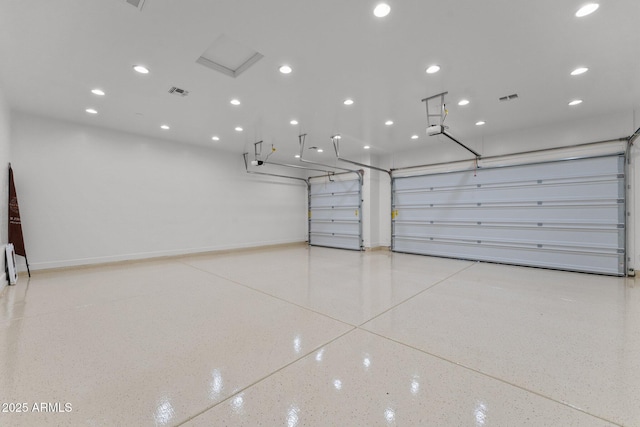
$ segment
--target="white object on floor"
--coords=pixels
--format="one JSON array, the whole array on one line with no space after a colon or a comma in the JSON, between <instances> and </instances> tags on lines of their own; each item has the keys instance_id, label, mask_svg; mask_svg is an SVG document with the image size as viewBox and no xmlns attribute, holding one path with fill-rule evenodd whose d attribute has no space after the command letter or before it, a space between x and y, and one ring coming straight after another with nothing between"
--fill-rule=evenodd
<instances>
[{"instance_id":1,"label":"white object on floor","mask_svg":"<svg viewBox=\"0 0 640 427\"><path fill-rule=\"evenodd\" d=\"M14 246L12 243L6 245L6 260L8 268L9 280L10 285L16 285L18 277L17 273Z\"/></svg>"}]
</instances>

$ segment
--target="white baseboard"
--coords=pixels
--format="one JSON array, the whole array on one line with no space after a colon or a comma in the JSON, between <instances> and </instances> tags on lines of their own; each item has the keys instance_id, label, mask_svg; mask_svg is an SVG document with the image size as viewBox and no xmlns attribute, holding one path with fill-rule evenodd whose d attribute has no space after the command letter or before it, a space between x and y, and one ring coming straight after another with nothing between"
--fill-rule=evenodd
<instances>
[{"instance_id":1,"label":"white baseboard","mask_svg":"<svg viewBox=\"0 0 640 427\"><path fill-rule=\"evenodd\" d=\"M0 294L1 294L3 290L7 285L7 279L6 274L4 271L0 276Z\"/></svg>"},{"instance_id":2,"label":"white baseboard","mask_svg":"<svg viewBox=\"0 0 640 427\"><path fill-rule=\"evenodd\" d=\"M31 271L91 265L122 262L155 258L170 257L211 252L219 252L242 249L261 248L259 247L299 243L304 243L304 240L291 240L256 242L234 245L226 245L207 247L148 252L124 254L99 257L94 257L52 261L32 262L29 264ZM26 266L23 259L19 264L19 271L26 271Z\"/></svg>"}]
</instances>

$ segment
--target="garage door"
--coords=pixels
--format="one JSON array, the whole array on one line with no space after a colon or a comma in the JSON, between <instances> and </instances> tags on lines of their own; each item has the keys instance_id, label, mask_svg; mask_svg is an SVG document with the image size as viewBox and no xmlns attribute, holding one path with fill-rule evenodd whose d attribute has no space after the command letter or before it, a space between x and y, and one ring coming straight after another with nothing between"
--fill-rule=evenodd
<instances>
[{"instance_id":1,"label":"garage door","mask_svg":"<svg viewBox=\"0 0 640 427\"><path fill-rule=\"evenodd\" d=\"M392 250L401 252L450 257L616 275L625 275L625 184L623 155L608 156L513 166L398 178L393 178Z\"/></svg>"},{"instance_id":2,"label":"garage door","mask_svg":"<svg viewBox=\"0 0 640 427\"><path fill-rule=\"evenodd\" d=\"M310 245L358 250L362 249L361 200L361 183L360 179L350 180L340 180L336 179L332 180L324 179L317 182L311 181L309 195L309 241Z\"/></svg>"}]
</instances>

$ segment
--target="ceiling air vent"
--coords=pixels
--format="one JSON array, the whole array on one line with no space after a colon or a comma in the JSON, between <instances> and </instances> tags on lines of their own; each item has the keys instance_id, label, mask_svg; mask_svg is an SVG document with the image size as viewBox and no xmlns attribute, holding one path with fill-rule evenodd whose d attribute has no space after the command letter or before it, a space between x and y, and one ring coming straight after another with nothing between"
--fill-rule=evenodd
<instances>
[{"instance_id":1,"label":"ceiling air vent","mask_svg":"<svg viewBox=\"0 0 640 427\"><path fill-rule=\"evenodd\" d=\"M187 96L189 93L189 91L180 88L173 86L175 87L171 87L168 92L171 94L177 95L183 97Z\"/></svg>"},{"instance_id":2,"label":"ceiling air vent","mask_svg":"<svg viewBox=\"0 0 640 427\"><path fill-rule=\"evenodd\" d=\"M139 10L141 11L145 2L145 0L125 0L126 2L127 3L135 7Z\"/></svg>"},{"instance_id":3,"label":"ceiling air vent","mask_svg":"<svg viewBox=\"0 0 640 427\"><path fill-rule=\"evenodd\" d=\"M502 102L507 101L513 100L518 98L518 94L511 94L511 95L500 97L499 100L500 101Z\"/></svg>"}]
</instances>

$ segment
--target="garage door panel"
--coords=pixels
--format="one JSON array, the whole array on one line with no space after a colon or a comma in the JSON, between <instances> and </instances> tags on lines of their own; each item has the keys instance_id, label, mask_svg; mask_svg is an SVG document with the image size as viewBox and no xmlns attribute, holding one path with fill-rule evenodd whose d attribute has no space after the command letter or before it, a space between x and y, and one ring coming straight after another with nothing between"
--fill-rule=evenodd
<instances>
[{"instance_id":1,"label":"garage door panel","mask_svg":"<svg viewBox=\"0 0 640 427\"><path fill-rule=\"evenodd\" d=\"M624 158L621 154L600 157L436 174L393 179L393 218L392 246L394 251L490 261L620 275L625 274L625 201Z\"/></svg>"},{"instance_id":2,"label":"garage door panel","mask_svg":"<svg viewBox=\"0 0 640 427\"><path fill-rule=\"evenodd\" d=\"M519 165L515 166L488 168L482 168L460 172L443 173L409 177L409 179L397 178L396 187L398 191L409 189L419 189L445 187L456 187L498 184L502 185L507 183L524 182L528 181L538 183L553 182L557 180L605 179L619 175L622 163L618 156L611 156L582 159L575 159L576 163L570 163L574 160Z\"/></svg>"},{"instance_id":3,"label":"garage door panel","mask_svg":"<svg viewBox=\"0 0 640 427\"><path fill-rule=\"evenodd\" d=\"M412 240L398 239L393 251L400 252L474 260L507 263L511 264L552 268L563 270L585 272L585 264L589 265L589 272L608 274L612 274L612 270L617 271L617 266L624 261L624 255L613 252L601 253L591 253L584 251L559 250L531 248L520 248L512 246L493 246L469 243L427 242Z\"/></svg>"},{"instance_id":4,"label":"garage door panel","mask_svg":"<svg viewBox=\"0 0 640 427\"><path fill-rule=\"evenodd\" d=\"M603 182L596 182L590 181L575 183L544 185L539 184L519 185L513 185L502 187L479 187L456 190L456 189L417 191L397 191L397 199L398 204L414 205L419 204L428 196L431 204L458 204L485 202L483 203L516 202L536 202L540 200L553 201L573 201L577 202L602 201L610 200L612 195L619 196L619 183L616 179ZM584 198L585 193L589 195L588 199Z\"/></svg>"},{"instance_id":5,"label":"garage door panel","mask_svg":"<svg viewBox=\"0 0 640 427\"><path fill-rule=\"evenodd\" d=\"M355 208L359 207L360 195L357 193L347 193L339 195L334 195L312 196L312 200L314 208L323 207L330 207L334 206L339 207L351 207Z\"/></svg>"},{"instance_id":6,"label":"garage door panel","mask_svg":"<svg viewBox=\"0 0 640 427\"><path fill-rule=\"evenodd\" d=\"M420 208L395 206L398 220L416 220L435 221L446 220L469 221L488 221L500 218L500 222L515 222L519 221L542 222L564 222L568 220L576 223L589 222L611 223L611 219L619 214L620 208L618 202L605 205L546 206L544 204L540 206L533 204L518 206L479 206L461 207L453 210L448 207ZM616 223L620 222L619 218Z\"/></svg>"},{"instance_id":7,"label":"garage door panel","mask_svg":"<svg viewBox=\"0 0 640 427\"><path fill-rule=\"evenodd\" d=\"M317 183L312 183L310 193L312 196L317 195L336 195L350 192L353 193L360 193L360 186L358 180L336 180L338 181L333 181Z\"/></svg>"},{"instance_id":8,"label":"garage door panel","mask_svg":"<svg viewBox=\"0 0 640 427\"><path fill-rule=\"evenodd\" d=\"M618 249L620 242L624 237L624 230L613 226L597 228L593 226L589 227L567 227L548 225L537 226L533 224L527 226L523 225L508 225L500 226L465 224L454 225L434 224L414 224L396 223L396 237L419 237L427 239L432 238L468 239L474 241L498 240L503 242L524 243L532 243L545 245L552 245L567 244L573 246L579 246L591 244L595 241L599 242L599 248Z\"/></svg>"},{"instance_id":9,"label":"garage door panel","mask_svg":"<svg viewBox=\"0 0 640 427\"><path fill-rule=\"evenodd\" d=\"M345 249L360 250L360 240L358 235L353 236L333 235L326 235L318 234L313 236L313 246L320 246L338 248Z\"/></svg>"},{"instance_id":10,"label":"garage door panel","mask_svg":"<svg viewBox=\"0 0 640 427\"><path fill-rule=\"evenodd\" d=\"M312 208L311 212L312 218L311 216L312 222L316 220L355 220L359 220L359 208L338 208L330 209L332 208L324 209Z\"/></svg>"},{"instance_id":11,"label":"garage door panel","mask_svg":"<svg viewBox=\"0 0 640 427\"><path fill-rule=\"evenodd\" d=\"M311 233L327 233L348 234L353 233L353 231L358 229L358 221L351 221L330 220L326 221L313 221L311 224Z\"/></svg>"}]
</instances>

